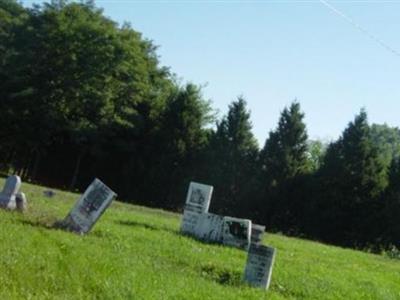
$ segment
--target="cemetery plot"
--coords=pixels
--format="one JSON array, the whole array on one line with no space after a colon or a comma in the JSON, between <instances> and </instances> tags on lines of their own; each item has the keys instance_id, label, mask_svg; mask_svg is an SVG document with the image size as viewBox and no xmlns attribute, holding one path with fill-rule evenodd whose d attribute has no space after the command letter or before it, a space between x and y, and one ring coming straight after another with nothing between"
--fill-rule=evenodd
<instances>
[{"instance_id":1,"label":"cemetery plot","mask_svg":"<svg viewBox=\"0 0 400 300\"><path fill-rule=\"evenodd\" d=\"M243 249L248 251L248 256L243 280L253 286L268 289L270 283L275 256L275 249L262 245L262 237L265 230L265 226L253 224L251 220L231 217L208 213L213 187L197 183L191 182L186 200L181 227L181 231L202 240L209 242L214 242Z\"/></svg>"},{"instance_id":2,"label":"cemetery plot","mask_svg":"<svg viewBox=\"0 0 400 300\"><path fill-rule=\"evenodd\" d=\"M275 258L275 249L263 245L251 244L248 252L248 256L244 274L244 281L255 287L263 288L264 289L268 289L271 279L273 266Z\"/></svg>"},{"instance_id":3,"label":"cemetery plot","mask_svg":"<svg viewBox=\"0 0 400 300\"><path fill-rule=\"evenodd\" d=\"M65 228L78 233L87 233L93 226L111 203L114 197L116 197L116 193L114 192L102 182L96 178L90 185L63 222Z\"/></svg>"},{"instance_id":4,"label":"cemetery plot","mask_svg":"<svg viewBox=\"0 0 400 300\"><path fill-rule=\"evenodd\" d=\"M188 194L186 200L181 226L181 232L191 235L199 239L209 242L215 242L248 250L250 244L251 228L251 221L249 220L222 216L214 214L208 213L213 187L199 183L191 182L189 186Z\"/></svg>"}]
</instances>

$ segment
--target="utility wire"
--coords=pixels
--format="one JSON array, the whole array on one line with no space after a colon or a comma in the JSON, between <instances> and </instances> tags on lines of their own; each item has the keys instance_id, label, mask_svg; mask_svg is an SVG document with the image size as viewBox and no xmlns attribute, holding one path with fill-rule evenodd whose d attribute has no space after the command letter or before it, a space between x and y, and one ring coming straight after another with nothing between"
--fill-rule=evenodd
<instances>
[{"instance_id":1,"label":"utility wire","mask_svg":"<svg viewBox=\"0 0 400 300\"><path fill-rule=\"evenodd\" d=\"M341 17L371 39L377 43L382 47L398 57L400 57L400 52L396 50L374 35L364 28L359 24L351 18L335 7L327 1L325 0L319 0L319 2L339 16Z\"/></svg>"}]
</instances>

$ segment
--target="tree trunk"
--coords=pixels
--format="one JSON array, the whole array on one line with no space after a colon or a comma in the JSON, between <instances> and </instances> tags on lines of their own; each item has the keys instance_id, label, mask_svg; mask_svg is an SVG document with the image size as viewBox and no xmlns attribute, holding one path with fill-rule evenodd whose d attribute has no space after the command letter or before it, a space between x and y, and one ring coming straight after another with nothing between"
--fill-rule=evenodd
<instances>
[{"instance_id":1,"label":"tree trunk","mask_svg":"<svg viewBox=\"0 0 400 300\"><path fill-rule=\"evenodd\" d=\"M79 154L77 159L74 172L69 189L72 191L74 190L79 174L80 170L81 161L85 154L85 149L83 149Z\"/></svg>"},{"instance_id":2,"label":"tree trunk","mask_svg":"<svg viewBox=\"0 0 400 300\"><path fill-rule=\"evenodd\" d=\"M41 158L41 154L39 150L35 150L36 153L33 166L31 177L35 182L37 175L39 167L39 165Z\"/></svg>"}]
</instances>

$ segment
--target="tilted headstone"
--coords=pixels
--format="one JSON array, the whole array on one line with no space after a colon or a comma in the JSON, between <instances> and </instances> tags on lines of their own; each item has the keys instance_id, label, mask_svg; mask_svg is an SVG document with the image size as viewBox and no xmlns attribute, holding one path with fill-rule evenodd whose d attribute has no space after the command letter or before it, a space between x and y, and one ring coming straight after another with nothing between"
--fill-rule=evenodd
<instances>
[{"instance_id":1,"label":"tilted headstone","mask_svg":"<svg viewBox=\"0 0 400 300\"><path fill-rule=\"evenodd\" d=\"M16 208L17 210L22 212L27 210L27 200L25 194L22 192L20 192L16 194Z\"/></svg>"},{"instance_id":2,"label":"tilted headstone","mask_svg":"<svg viewBox=\"0 0 400 300\"><path fill-rule=\"evenodd\" d=\"M196 231L200 224L202 220L202 214L208 212L209 207L211 199L213 188L212 186L191 182L189 188L185 205L181 227L181 232L196 235Z\"/></svg>"},{"instance_id":3,"label":"tilted headstone","mask_svg":"<svg viewBox=\"0 0 400 300\"><path fill-rule=\"evenodd\" d=\"M247 250L250 247L252 224L251 220L235 218L231 217L224 217L223 219L222 236L222 240L223 244L240 248Z\"/></svg>"},{"instance_id":4,"label":"tilted headstone","mask_svg":"<svg viewBox=\"0 0 400 300\"><path fill-rule=\"evenodd\" d=\"M114 192L102 182L96 178L90 185L85 192L77 202L74 207L63 222L64 228L80 233L87 233L93 226L111 203L113 199L117 194Z\"/></svg>"},{"instance_id":5,"label":"tilted headstone","mask_svg":"<svg viewBox=\"0 0 400 300\"><path fill-rule=\"evenodd\" d=\"M21 186L21 181L20 177L16 175L13 175L8 177L5 183L3 190L0 194L0 207L3 208L14 210L16 207L16 195L18 192Z\"/></svg>"},{"instance_id":6,"label":"tilted headstone","mask_svg":"<svg viewBox=\"0 0 400 300\"><path fill-rule=\"evenodd\" d=\"M254 244L252 243L249 248L247 261L244 274L244 281L253 286L258 287L264 289L268 289L271 279L272 273L275 257L275 249L271 247L266 246L259 244Z\"/></svg>"}]
</instances>

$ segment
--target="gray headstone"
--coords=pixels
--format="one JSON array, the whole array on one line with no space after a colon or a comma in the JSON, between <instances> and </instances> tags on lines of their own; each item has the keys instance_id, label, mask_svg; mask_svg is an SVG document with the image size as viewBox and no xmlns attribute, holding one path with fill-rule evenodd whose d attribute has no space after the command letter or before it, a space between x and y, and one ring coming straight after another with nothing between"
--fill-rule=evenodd
<instances>
[{"instance_id":1,"label":"gray headstone","mask_svg":"<svg viewBox=\"0 0 400 300\"><path fill-rule=\"evenodd\" d=\"M224 217L223 219L222 240L223 244L247 250L249 248L251 239L251 232L252 224L251 220L246 219L242 219L230 217Z\"/></svg>"},{"instance_id":2,"label":"gray headstone","mask_svg":"<svg viewBox=\"0 0 400 300\"><path fill-rule=\"evenodd\" d=\"M25 194L22 192L18 192L16 196L16 208L17 210L22 212L27 210L27 200Z\"/></svg>"},{"instance_id":3,"label":"gray headstone","mask_svg":"<svg viewBox=\"0 0 400 300\"><path fill-rule=\"evenodd\" d=\"M20 177L16 175L12 175L7 178L5 185L3 189L2 194L9 195L7 196L15 195L17 194L21 186L21 181Z\"/></svg>"},{"instance_id":4,"label":"gray headstone","mask_svg":"<svg viewBox=\"0 0 400 300\"><path fill-rule=\"evenodd\" d=\"M275 257L275 249L264 245L251 244L248 252L248 256L244 274L244 281L255 287L258 287L264 289L268 289L271 279L272 273Z\"/></svg>"},{"instance_id":5,"label":"gray headstone","mask_svg":"<svg viewBox=\"0 0 400 300\"><path fill-rule=\"evenodd\" d=\"M114 197L116 197L116 193L114 192L102 182L96 178L90 185L85 192L77 202L74 207L64 221L64 224L67 229L80 233L87 233L94 225L100 217L104 212L106 208L110 205Z\"/></svg>"},{"instance_id":6,"label":"gray headstone","mask_svg":"<svg viewBox=\"0 0 400 300\"><path fill-rule=\"evenodd\" d=\"M251 234L251 244L259 244L262 242L262 238L265 231L265 226L252 223Z\"/></svg>"},{"instance_id":7,"label":"gray headstone","mask_svg":"<svg viewBox=\"0 0 400 300\"><path fill-rule=\"evenodd\" d=\"M189 186L188 192L185 205L181 227L181 231L188 234L196 235L196 231L200 225L202 220L202 214L208 212L209 207L211 199L213 188L212 186L191 182Z\"/></svg>"},{"instance_id":8,"label":"gray headstone","mask_svg":"<svg viewBox=\"0 0 400 300\"><path fill-rule=\"evenodd\" d=\"M0 194L0 207L13 210L16 208L16 201L15 199L18 192L21 186L21 180L19 176L13 175L9 177L8 177L2 192Z\"/></svg>"}]
</instances>

